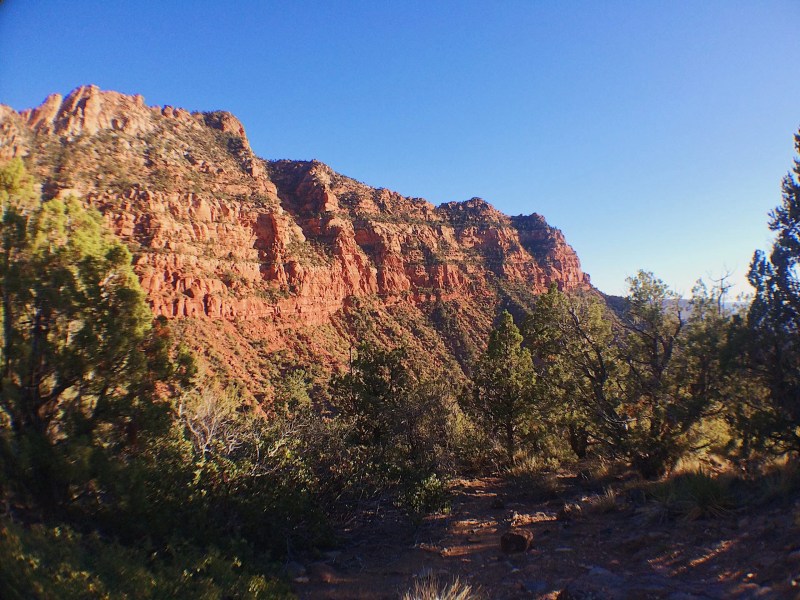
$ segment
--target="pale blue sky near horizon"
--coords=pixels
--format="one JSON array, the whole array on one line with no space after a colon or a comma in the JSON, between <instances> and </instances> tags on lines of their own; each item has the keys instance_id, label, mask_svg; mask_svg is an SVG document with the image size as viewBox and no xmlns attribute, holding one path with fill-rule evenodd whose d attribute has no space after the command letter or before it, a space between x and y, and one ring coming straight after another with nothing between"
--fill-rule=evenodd
<instances>
[{"instance_id":1,"label":"pale blue sky near horizon","mask_svg":"<svg viewBox=\"0 0 800 600\"><path fill-rule=\"evenodd\" d=\"M19 110L37 105L51 92L65 94L82 83L145 97L147 104L180 106L192 110L229 110L242 120L255 153L267 159L319 159L348 177L438 203L480 196L507 214L539 213L562 230L598 289L615 295L626 292L625 278L640 268L652 271L685 296L696 279L732 271L741 291L749 291L744 279L755 248L769 248L768 212L780 202L780 179L793 167L793 136L800 127L800 3L796 0L757 2L726 1L482 2L162 2L7 0L0 5L0 102Z\"/></svg>"}]
</instances>

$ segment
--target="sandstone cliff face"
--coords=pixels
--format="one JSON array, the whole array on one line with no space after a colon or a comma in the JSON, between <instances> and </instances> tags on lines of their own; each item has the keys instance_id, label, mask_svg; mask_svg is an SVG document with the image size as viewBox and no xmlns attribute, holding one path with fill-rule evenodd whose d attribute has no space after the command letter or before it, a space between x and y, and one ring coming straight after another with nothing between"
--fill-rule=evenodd
<instances>
[{"instance_id":1,"label":"sandstone cliff face","mask_svg":"<svg viewBox=\"0 0 800 600\"><path fill-rule=\"evenodd\" d=\"M343 361L350 344L366 336L389 341L403 340L440 357L459 357L453 348L452 327L481 344L499 306L513 304L523 307L553 282L566 291L590 287L577 257L559 230L550 227L540 215L507 217L480 199L438 206L383 189L375 189L338 174L320 162L265 161L253 155L241 123L227 112L193 113L171 107L148 107L141 96L128 96L85 85L65 96L51 95L37 108L17 112L0 104L0 161L21 155L42 182L45 195L77 194L104 214L110 226L134 251L137 270L154 313L179 320L179 329L222 370L240 371L256 395L269 393L269 382L289 356L332 367ZM455 315L443 331L441 314Z\"/></svg>"}]
</instances>

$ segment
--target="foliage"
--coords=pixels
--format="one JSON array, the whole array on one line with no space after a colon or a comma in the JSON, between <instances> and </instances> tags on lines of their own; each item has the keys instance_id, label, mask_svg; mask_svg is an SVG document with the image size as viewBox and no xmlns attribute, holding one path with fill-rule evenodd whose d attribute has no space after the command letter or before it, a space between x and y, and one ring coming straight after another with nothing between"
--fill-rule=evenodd
<instances>
[{"instance_id":1,"label":"foliage","mask_svg":"<svg viewBox=\"0 0 800 600\"><path fill-rule=\"evenodd\" d=\"M463 474L472 474L485 472L493 463L496 454L492 442L487 433L467 412L463 411L459 405L454 405L448 422L447 431L448 441L450 445L450 453L453 460L453 466L456 472Z\"/></svg>"},{"instance_id":2,"label":"foliage","mask_svg":"<svg viewBox=\"0 0 800 600\"><path fill-rule=\"evenodd\" d=\"M183 395L179 407L181 437L190 443L177 445L180 456L176 458L191 475L188 492L182 503L192 516L187 520L190 527L184 535L199 542L210 543L225 537L241 538L257 549L271 552L279 556L286 552L286 544L314 545L323 544L329 534L325 517L317 501L318 483L305 455L306 436L301 432L305 424L300 418L280 417L268 420L253 410L248 410L237 390L222 388L210 380Z\"/></svg>"},{"instance_id":3,"label":"foliage","mask_svg":"<svg viewBox=\"0 0 800 600\"><path fill-rule=\"evenodd\" d=\"M473 412L489 434L501 440L505 450L507 464L513 464L519 437L530 424L535 404L534 390L535 374L529 350L522 347L522 337L510 313L505 311L500 315L498 326L491 332L487 349L475 367L473 403L471 407Z\"/></svg>"},{"instance_id":4,"label":"foliage","mask_svg":"<svg viewBox=\"0 0 800 600\"><path fill-rule=\"evenodd\" d=\"M83 208L77 198L38 201L22 164L16 159L0 169L0 198L3 210L0 263L0 294L2 298L2 332L0 408L5 425L0 433L0 454L11 479L44 500L55 504L66 500L69 486L84 484L96 473L105 456L134 441L139 428L161 410L151 402L155 383L175 375L178 367L170 360L161 325L153 327L151 315L132 267L130 252L104 228L100 214Z\"/></svg>"},{"instance_id":5,"label":"foliage","mask_svg":"<svg viewBox=\"0 0 800 600\"><path fill-rule=\"evenodd\" d=\"M715 281L710 289L702 280L697 282L690 300L683 341L684 350L677 358L678 371L684 373L686 410L690 415L692 422L686 432L685 440L695 452L704 453L710 451L725 453L732 451L737 443L732 425L735 415L742 415L742 409L756 391L757 383L747 377L736 364L735 338L741 319L736 307L730 307L727 301L728 284L726 275Z\"/></svg>"},{"instance_id":6,"label":"foliage","mask_svg":"<svg viewBox=\"0 0 800 600\"><path fill-rule=\"evenodd\" d=\"M533 355L539 383L539 395L548 420L553 429L564 432L575 455L579 458L585 457L590 443L601 443L610 451L619 451L627 421L620 413L620 400L619 389L624 368L620 354L620 327L608 310L596 296L588 294L565 295L552 285L548 292L540 297L525 326L525 340Z\"/></svg>"},{"instance_id":7,"label":"foliage","mask_svg":"<svg viewBox=\"0 0 800 600\"><path fill-rule=\"evenodd\" d=\"M785 454L762 465L750 483L755 491L753 501L759 504L774 502L790 503L800 490L800 462L789 460Z\"/></svg>"},{"instance_id":8,"label":"foliage","mask_svg":"<svg viewBox=\"0 0 800 600\"><path fill-rule=\"evenodd\" d=\"M447 302L437 299L431 308L430 320L462 368L468 368L475 363L479 353L475 339L469 332L466 326L465 320L460 313L460 307L456 301Z\"/></svg>"},{"instance_id":9,"label":"foliage","mask_svg":"<svg viewBox=\"0 0 800 600\"><path fill-rule=\"evenodd\" d=\"M398 499L398 505L409 513L414 521L419 521L425 515L441 511L449 511L449 501L446 483L434 473L417 481L413 481L406 484L406 489L401 492Z\"/></svg>"},{"instance_id":10,"label":"foliage","mask_svg":"<svg viewBox=\"0 0 800 600\"><path fill-rule=\"evenodd\" d=\"M564 490L564 483L557 475L557 471L560 464L557 460L546 460L536 455L524 454L517 458L514 465L508 470L507 475L510 481L516 489L530 499L540 501L546 501L559 498Z\"/></svg>"},{"instance_id":11,"label":"foliage","mask_svg":"<svg viewBox=\"0 0 800 600\"><path fill-rule=\"evenodd\" d=\"M275 396L274 403L276 408L290 415L310 407L312 403L309 393L309 385L310 375L305 369L299 368L295 368L286 372L275 384Z\"/></svg>"},{"instance_id":12,"label":"foliage","mask_svg":"<svg viewBox=\"0 0 800 600\"><path fill-rule=\"evenodd\" d=\"M664 283L649 272L639 271L636 276L628 279L630 290L622 320L626 333L623 352L628 369L625 384L625 408L628 451L637 467L648 477L660 475L680 457L679 437L699 416L693 409L692 397L686 394L683 377L686 373L680 369L677 358L682 351L685 322L678 298Z\"/></svg>"},{"instance_id":13,"label":"foliage","mask_svg":"<svg viewBox=\"0 0 800 600\"><path fill-rule=\"evenodd\" d=\"M788 450L800 452L800 178L800 159L795 159L794 172L787 174L782 183L783 201L770 215L769 228L777 234L769 258L762 251L756 251L748 275L750 283L756 290L747 318L750 336L747 351L751 370L764 384L766 392L763 402L753 407L754 416L761 425L761 436L770 448L779 453ZM800 132L795 137L796 150L800 153Z\"/></svg>"},{"instance_id":14,"label":"foliage","mask_svg":"<svg viewBox=\"0 0 800 600\"><path fill-rule=\"evenodd\" d=\"M97 597L124 596L261 597L281 593L254 565L267 556L262 551L285 551L287 540L318 529L302 466L294 464L290 446L291 432L240 411L242 403L234 394L220 396L215 389L188 391L176 406L171 400L195 375L191 355L171 342L166 321L153 319L133 271L130 252L104 228L102 218L73 198L40 201L20 161L0 167L0 201L2 205L0 292L2 299L2 388L0 392L0 499L25 521L53 524L25 527L12 521L3 525L2 561L4 597ZM119 580L117 573L130 572L131 586ZM152 556L137 548L152 546ZM156 556L166 551L165 563Z\"/></svg>"},{"instance_id":15,"label":"foliage","mask_svg":"<svg viewBox=\"0 0 800 600\"><path fill-rule=\"evenodd\" d=\"M0 596L10 600L27 598L96 599L121 598L162 598L171 597L251 599L262 598L290 598L291 594L282 584L276 583L270 570L251 557L226 554L214 548L205 549L179 542L159 549L152 547L130 547L108 540L96 533L84 534L66 525L55 526L40 524L28 528L9 522L0 522Z\"/></svg>"},{"instance_id":16,"label":"foliage","mask_svg":"<svg viewBox=\"0 0 800 600\"><path fill-rule=\"evenodd\" d=\"M565 295L553 287L539 299L524 328L526 345L531 350L538 383L537 390L538 402L551 431L562 431L576 457L583 458L590 448L612 457L627 457L647 477L657 476L669 469L698 436L697 424L735 395L739 388L724 362L723 351L727 344L730 316L721 310L721 297L701 286L696 288L688 318L684 317L679 301L666 285L650 273L641 271L629 280L630 291L620 316L615 316L595 294Z\"/></svg>"},{"instance_id":17,"label":"foliage","mask_svg":"<svg viewBox=\"0 0 800 600\"><path fill-rule=\"evenodd\" d=\"M677 516L689 520L710 517L717 517L727 514L734 506L735 500L731 489L734 479L729 476L714 476L701 469L680 472L672 475L667 479L654 485L650 492L655 500L660 504L668 516Z\"/></svg>"},{"instance_id":18,"label":"foliage","mask_svg":"<svg viewBox=\"0 0 800 600\"><path fill-rule=\"evenodd\" d=\"M426 373L423 365L411 359L407 349L400 347L388 351L362 344L353 360L349 371L333 379L332 386L333 401L343 418L353 421L353 443L370 449L376 476L388 482L406 472L426 473L444 470L449 461L450 449L447 431L455 406L453 385L439 373Z\"/></svg>"}]
</instances>

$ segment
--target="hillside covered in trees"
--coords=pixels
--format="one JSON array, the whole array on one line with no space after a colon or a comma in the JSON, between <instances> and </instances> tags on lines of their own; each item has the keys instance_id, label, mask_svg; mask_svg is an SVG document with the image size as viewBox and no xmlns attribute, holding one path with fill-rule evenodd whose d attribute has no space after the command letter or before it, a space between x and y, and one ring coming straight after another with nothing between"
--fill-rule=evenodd
<instances>
[{"instance_id":1,"label":"hillside covered in trees","mask_svg":"<svg viewBox=\"0 0 800 600\"><path fill-rule=\"evenodd\" d=\"M769 252L756 251L748 276L755 292L746 305L728 303L726 281L697 285L690 299L679 299L657 276L644 270L630 276L628 296L612 305L592 286L562 234L538 215L507 217L479 199L436 206L345 178L318 162L264 161L252 155L241 124L228 113L191 113L88 87L21 114L0 106L0 158L2 342L0 349L0 596L5 598L164 597L252 598L291 597L352 597L358 569L334 564L352 530L369 531L390 513L415 532L463 515L452 501L490 482L506 491L492 500L494 510L516 507L491 527L495 554L522 559L493 566L493 574L527 572L536 556L535 526L545 520L599 531L602 522L646 528L656 523L735 523L720 533L730 545L752 515L785 515L779 537L759 528L759 543L778 543L800 531L800 278L800 162L783 182L783 198L768 219L776 237ZM521 581L521 587L481 592L479 566L460 562L461 583L434 580L425 573L401 582L409 597L431 597L436 586L471 597L626 597L625 582L608 576L613 561L582 574ZM712 597L792 595L798 583L797 546L766 549L788 555L761 568L745 565L716 575ZM663 577L657 597L668 597L670 577L689 585L672 592L691 596L692 564ZM480 518L463 535L481 545ZM396 597L400 591L386 587L364 597ZM309 587L310 572L329 588ZM415 540L415 552L431 547Z\"/></svg>"}]
</instances>

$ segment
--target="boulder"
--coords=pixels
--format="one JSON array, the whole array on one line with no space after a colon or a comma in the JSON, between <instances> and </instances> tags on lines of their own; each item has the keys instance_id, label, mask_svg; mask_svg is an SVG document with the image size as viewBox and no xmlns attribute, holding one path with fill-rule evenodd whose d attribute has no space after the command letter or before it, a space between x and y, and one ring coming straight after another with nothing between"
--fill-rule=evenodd
<instances>
[{"instance_id":1,"label":"boulder","mask_svg":"<svg viewBox=\"0 0 800 600\"><path fill-rule=\"evenodd\" d=\"M533 533L528 530L522 529L512 529L501 535L500 546L502 551L507 554L525 552L531 547L534 538Z\"/></svg>"}]
</instances>

